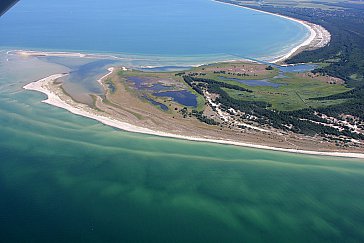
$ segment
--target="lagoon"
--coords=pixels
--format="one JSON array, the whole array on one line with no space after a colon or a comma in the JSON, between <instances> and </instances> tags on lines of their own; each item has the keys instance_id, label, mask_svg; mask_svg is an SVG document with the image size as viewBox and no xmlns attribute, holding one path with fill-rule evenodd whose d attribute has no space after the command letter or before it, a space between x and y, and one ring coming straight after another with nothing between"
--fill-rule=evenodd
<instances>
[{"instance_id":1,"label":"lagoon","mask_svg":"<svg viewBox=\"0 0 364 243\"><path fill-rule=\"evenodd\" d=\"M267 86L277 88L281 86L282 86L282 84L269 82L269 80L250 80L235 78L227 78L222 76L218 77L222 80L233 81L244 84L248 86Z\"/></svg>"},{"instance_id":2,"label":"lagoon","mask_svg":"<svg viewBox=\"0 0 364 243\"><path fill-rule=\"evenodd\" d=\"M196 95L192 94L190 91L186 90L179 90L177 91L173 90L175 91L164 91L152 94L155 96L160 97L166 97L170 98L174 101L182 105L187 106L193 107L197 107L197 99Z\"/></svg>"}]
</instances>

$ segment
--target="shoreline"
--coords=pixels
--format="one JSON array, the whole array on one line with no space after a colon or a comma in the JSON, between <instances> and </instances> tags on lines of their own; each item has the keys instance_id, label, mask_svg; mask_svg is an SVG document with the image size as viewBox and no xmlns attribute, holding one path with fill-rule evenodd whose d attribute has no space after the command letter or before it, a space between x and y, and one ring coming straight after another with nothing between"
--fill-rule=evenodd
<instances>
[{"instance_id":1,"label":"shoreline","mask_svg":"<svg viewBox=\"0 0 364 243\"><path fill-rule=\"evenodd\" d=\"M310 31L310 35L305 41L298 45L293 48L286 54L281 55L267 62L275 64L283 62L297 53L302 51L307 48L310 49L310 45L317 39L315 38L320 38L316 48L320 48L326 46L331 40L331 34L323 27L319 25L311 23L310 22L287 16L275 13L273 13L257 9L252 8L247 6L243 6L218 0L210 0L217 3L224 4L236 7L252 10L258 12L275 16L293 21L302 25ZM300 49L304 49L302 50L300 51ZM316 47L311 47L314 48Z\"/></svg>"},{"instance_id":2,"label":"shoreline","mask_svg":"<svg viewBox=\"0 0 364 243\"><path fill-rule=\"evenodd\" d=\"M107 69L108 71L109 72L97 80L98 83L102 86L103 86L102 80L106 79L107 77L113 73L115 69L114 67L111 67ZM123 69L124 71L124 68Z\"/></svg>"},{"instance_id":3,"label":"shoreline","mask_svg":"<svg viewBox=\"0 0 364 243\"><path fill-rule=\"evenodd\" d=\"M112 54L106 55L102 54L74 52L70 51L55 52L51 51L42 51L26 50L15 49L11 50L3 50L6 55L16 55L26 57L61 57L78 58L101 59L129 60L127 57L116 56L119 54ZM173 66L183 66L191 68L196 67L213 64L219 62L219 63L240 62L244 62L259 63L260 61L248 59L241 58L239 59L230 59L218 60L202 62L185 64L185 63L180 64L176 65L170 65ZM158 68L167 66L169 65L144 65L139 68ZM144 58L141 56L137 58ZM177 58L179 57L174 57Z\"/></svg>"},{"instance_id":4,"label":"shoreline","mask_svg":"<svg viewBox=\"0 0 364 243\"><path fill-rule=\"evenodd\" d=\"M120 120L117 120L111 117L102 115L97 111L84 104L78 103L74 101L70 98L66 100L61 99L57 94L52 91L49 87L53 82L62 77L69 74L55 74L28 84L23 87L26 90L37 91L47 95L47 99L41 102L64 109L74 114L89 118L100 122L103 124L129 132L139 133L144 134L170 138L181 139L191 141L213 143L227 145L231 145L249 148L269 150L270 151L274 151L294 153L310 155L323 156L343 157L348 158L364 159L364 154L360 153L336 152L328 152L312 151L295 149L281 148L256 144L232 141L233 140L223 140L206 138L185 136L176 134L159 131L155 131L147 128L136 126ZM103 77L104 78L109 77L109 74Z\"/></svg>"}]
</instances>

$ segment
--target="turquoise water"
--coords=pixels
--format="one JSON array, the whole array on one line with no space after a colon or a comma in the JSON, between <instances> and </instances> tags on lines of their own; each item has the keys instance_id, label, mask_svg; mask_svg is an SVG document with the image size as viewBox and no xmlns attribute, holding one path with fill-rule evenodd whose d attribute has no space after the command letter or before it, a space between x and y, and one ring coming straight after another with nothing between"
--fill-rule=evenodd
<instances>
[{"instance_id":1,"label":"turquoise water","mask_svg":"<svg viewBox=\"0 0 364 243\"><path fill-rule=\"evenodd\" d=\"M309 156L163 138L125 132L105 126L95 121L70 114L66 111L40 102L45 96L39 93L22 90L22 85L55 73L65 72L79 65L79 61L67 60L68 66L47 62L42 59L11 56L0 50L0 233L2 242L343 242L361 242L364 238L364 167L363 160ZM62 14L56 15L50 7L29 11L30 4L40 4L40 1L24 1L0 20L1 41L4 45L41 47L47 44L46 48L60 48L53 42L60 36L47 36L54 41L36 40L22 32L17 32L25 38L18 38L3 35L15 21L27 25L19 16L37 15L33 28L51 35L51 31L42 28L38 11L42 11L44 19L54 19L47 23L56 26L59 20L70 15L70 10L65 12L65 5L81 5L76 11L89 15L85 3L97 12L93 1L47 1ZM88 42L82 45L72 38L66 39L64 35L63 40L67 49L87 48ZM150 61L129 59L124 64L148 65ZM111 13L122 12L121 8L115 8L116 1L109 1ZM165 6L157 1L150 9L170 6L172 1L165 1ZM59 26L67 34L72 31L76 39L78 25L72 30ZM173 58L153 60L155 64L161 64ZM13 31L19 31L22 27L17 26ZM101 6L100 13L107 7ZM164 17L169 14L162 11ZM95 43L101 40L96 38Z\"/></svg>"},{"instance_id":2,"label":"turquoise water","mask_svg":"<svg viewBox=\"0 0 364 243\"><path fill-rule=\"evenodd\" d=\"M82 0L78 1L66 0L22 0L0 20L0 46L5 46L17 48L25 48L59 50L78 50L92 52L127 53L145 55L172 56L206 56L206 60L247 58L264 59L284 53L298 43L303 41L309 34L308 30L298 23L273 16L249 10L221 4L208 0L153 0L152 5L150 0L111 0L104 2L93 0Z\"/></svg>"},{"instance_id":3,"label":"turquoise water","mask_svg":"<svg viewBox=\"0 0 364 243\"><path fill-rule=\"evenodd\" d=\"M113 129L92 120L70 114L66 111L41 103L45 96L36 92L22 91L21 86L30 80L35 80L55 72L62 72L65 68L33 59L13 59L7 61L1 54L0 69L0 159L0 233L3 242L204 242L303 242L362 241L364 236L364 164L361 160L308 156L178 140L129 133Z\"/></svg>"}]
</instances>

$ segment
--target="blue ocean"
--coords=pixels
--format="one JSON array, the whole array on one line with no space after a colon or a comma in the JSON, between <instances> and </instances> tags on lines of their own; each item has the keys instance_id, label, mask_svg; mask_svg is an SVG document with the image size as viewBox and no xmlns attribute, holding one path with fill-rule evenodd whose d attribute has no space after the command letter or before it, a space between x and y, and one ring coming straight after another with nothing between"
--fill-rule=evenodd
<instances>
[{"instance_id":1,"label":"blue ocean","mask_svg":"<svg viewBox=\"0 0 364 243\"><path fill-rule=\"evenodd\" d=\"M114 53L176 57L203 57L211 61L226 59L239 59L244 58L268 60L273 57L284 53L308 37L309 32L304 26L292 21L267 14L228 5L208 0L121 0L110 0L106 1L86 0L75 1L71 0L22 0L0 20L0 46L14 48L23 48L32 49Z\"/></svg>"}]
</instances>

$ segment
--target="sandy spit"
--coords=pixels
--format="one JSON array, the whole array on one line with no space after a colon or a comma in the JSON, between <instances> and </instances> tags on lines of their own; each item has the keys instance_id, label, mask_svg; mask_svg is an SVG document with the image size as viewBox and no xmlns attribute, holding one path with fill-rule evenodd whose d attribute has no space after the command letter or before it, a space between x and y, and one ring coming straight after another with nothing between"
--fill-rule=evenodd
<instances>
[{"instance_id":1,"label":"sandy spit","mask_svg":"<svg viewBox=\"0 0 364 243\"><path fill-rule=\"evenodd\" d=\"M364 159L364 154L358 153L332 152L327 152L311 151L279 148L248 143L237 142L228 140L210 139L206 138L194 137L180 135L158 131L154 131L150 129L133 125L120 120L117 120L111 117L105 115L95 110L84 104L74 102L72 99L67 100L63 100L51 90L54 81L69 74L55 74L50 76L28 84L23 87L23 89L37 91L45 94L49 97L42 102L67 110L72 113L78 115L96 120L106 125L130 132L146 134L164 137L174 138L202 142L206 142L231 145L277 151L295 153L314 155L333 156L338 157L357 158Z\"/></svg>"}]
</instances>

